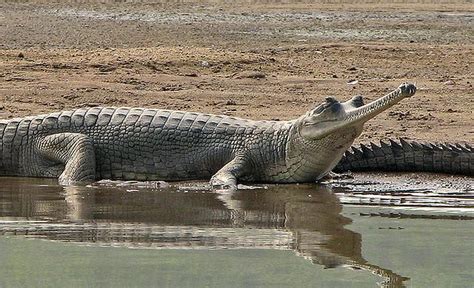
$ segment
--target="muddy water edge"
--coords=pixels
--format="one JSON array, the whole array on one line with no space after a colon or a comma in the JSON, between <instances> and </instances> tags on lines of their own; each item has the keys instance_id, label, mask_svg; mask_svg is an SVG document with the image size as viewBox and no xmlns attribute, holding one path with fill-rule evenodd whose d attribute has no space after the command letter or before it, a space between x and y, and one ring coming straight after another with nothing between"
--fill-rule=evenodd
<instances>
[{"instance_id":1,"label":"muddy water edge","mask_svg":"<svg viewBox=\"0 0 474 288\"><path fill-rule=\"evenodd\" d=\"M246 286L271 287L288 284L297 287L323 286L350 287L426 287L430 286L465 287L474 280L466 267L473 267L472 240L474 236L474 203L472 179L457 177L452 183L465 182L457 191L447 191L435 182L425 182L431 190L398 188L383 179L369 184L362 176L348 187L345 182L308 185L286 185L245 188L232 194L211 192L203 183L177 183L163 188L163 183L103 182L85 187L62 187L48 179L0 178L0 243L1 247L0 284L4 287L15 287L21 284L47 287L64 285L65 281L80 286L111 286L115 285L148 286L157 283L165 287L231 287ZM418 203L412 199L425 197L438 201Z\"/></svg>"}]
</instances>

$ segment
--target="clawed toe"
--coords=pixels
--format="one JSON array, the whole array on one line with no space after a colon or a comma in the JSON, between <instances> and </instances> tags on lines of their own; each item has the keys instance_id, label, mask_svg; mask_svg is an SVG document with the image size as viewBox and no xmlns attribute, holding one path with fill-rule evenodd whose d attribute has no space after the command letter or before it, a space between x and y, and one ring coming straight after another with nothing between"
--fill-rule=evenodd
<instances>
[{"instance_id":1,"label":"clawed toe","mask_svg":"<svg viewBox=\"0 0 474 288\"><path fill-rule=\"evenodd\" d=\"M211 188L215 190L237 190L237 184L232 181L225 180L217 178L218 177L213 177L210 182Z\"/></svg>"}]
</instances>

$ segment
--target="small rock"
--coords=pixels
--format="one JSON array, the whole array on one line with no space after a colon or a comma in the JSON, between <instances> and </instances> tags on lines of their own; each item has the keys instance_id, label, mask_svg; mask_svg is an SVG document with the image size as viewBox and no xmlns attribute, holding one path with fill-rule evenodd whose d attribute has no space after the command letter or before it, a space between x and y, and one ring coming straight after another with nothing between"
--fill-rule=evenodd
<instances>
[{"instance_id":1,"label":"small rock","mask_svg":"<svg viewBox=\"0 0 474 288\"><path fill-rule=\"evenodd\" d=\"M81 103L76 106L78 107L98 107L102 105L102 103L96 102L83 102L85 103Z\"/></svg>"},{"instance_id":2,"label":"small rock","mask_svg":"<svg viewBox=\"0 0 474 288\"><path fill-rule=\"evenodd\" d=\"M390 116L393 116L398 118L395 120L399 121L407 119L410 117L411 117L411 115L410 111L405 112L401 111L391 111L387 114Z\"/></svg>"},{"instance_id":3,"label":"small rock","mask_svg":"<svg viewBox=\"0 0 474 288\"><path fill-rule=\"evenodd\" d=\"M183 76L192 77L198 77L198 74L195 72L187 72L183 74L185 75Z\"/></svg>"},{"instance_id":4,"label":"small rock","mask_svg":"<svg viewBox=\"0 0 474 288\"><path fill-rule=\"evenodd\" d=\"M351 67L346 70L350 71L355 71L358 69L355 67Z\"/></svg>"},{"instance_id":5,"label":"small rock","mask_svg":"<svg viewBox=\"0 0 474 288\"><path fill-rule=\"evenodd\" d=\"M358 84L358 80L357 80L352 79L348 81L347 84L350 85L354 85Z\"/></svg>"},{"instance_id":6,"label":"small rock","mask_svg":"<svg viewBox=\"0 0 474 288\"><path fill-rule=\"evenodd\" d=\"M338 77L335 73L334 75L333 73L332 78L338 78Z\"/></svg>"},{"instance_id":7,"label":"small rock","mask_svg":"<svg viewBox=\"0 0 474 288\"><path fill-rule=\"evenodd\" d=\"M280 47L276 47L278 48L274 48L270 50L271 52L275 54L275 53L279 53L288 51L289 49L290 48Z\"/></svg>"},{"instance_id":8,"label":"small rock","mask_svg":"<svg viewBox=\"0 0 474 288\"><path fill-rule=\"evenodd\" d=\"M453 80L449 80L447 81L446 81L442 84L447 85L455 85L455 82Z\"/></svg>"},{"instance_id":9,"label":"small rock","mask_svg":"<svg viewBox=\"0 0 474 288\"><path fill-rule=\"evenodd\" d=\"M25 58L25 55L21 52L16 56L19 58Z\"/></svg>"},{"instance_id":10,"label":"small rock","mask_svg":"<svg viewBox=\"0 0 474 288\"><path fill-rule=\"evenodd\" d=\"M71 100L77 97L75 94L67 94L62 96L64 99Z\"/></svg>"},{"instance_id":11,"label":"small rock","mask_svg":"<svg viewBox=\"0 0 474 288\"><path fill-rule=\"evenodd\" d=\"M235 75L235 78L238 79L248 78L251 79L262 79L266 78L266 76L263 72L257 71L244 71Z\"/></svg>"},{"instance_id":12,"label":"small rock","mask_svg":"<svg viewBox=\"0 0 474 288\"><path fill-rule=\"evenodd\" d=\"M161 91L177 91L184 90L184 87L179 84L167 84L169 85L165 85L161 87Z\"/></svg>"},{"instance_id":13,"label":"small rock","mask_svg":"<svg viewBox=\"0 0 474 288\"><path fill-rule=\"evenodd\" d=\"M103 65L99 67L98 66L99 71L103 73L110 72L111 72L117 69L118 68L114 65Z\"/></svg>"},{"instance_id":14,"label":"small rock","mask_svg":"<svg viewBox=\"0 0 474 288\"><path fill-rule=\"evenodd\" d=\"M203 67L209 67L210 65L208 61L201 61L200 65Z\"/></svg>"}]
</instances>

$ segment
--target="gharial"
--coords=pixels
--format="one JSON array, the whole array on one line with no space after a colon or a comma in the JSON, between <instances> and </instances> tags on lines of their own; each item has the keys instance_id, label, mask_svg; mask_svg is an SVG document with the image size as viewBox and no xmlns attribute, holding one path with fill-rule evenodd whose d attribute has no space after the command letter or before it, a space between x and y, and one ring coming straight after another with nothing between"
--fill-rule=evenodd
<instances>
[{"instance_id":1,"label":"gharial","mask_svg":"<svg viewBox=\"0 0 474 288\"><path fill-rule=\"evenodd\" d=\"M415 142L395 141L349 149L355 140L361 133L365 122L405 98L415 94L417 88L412 84L402 84L396 90L366 105L360 95L342 103L331 97L326 98L325 102L295 120L287 121L255 121L232 117L190 112L136 108L93 107L9 120L0 120L0 176L58 177L61 184L66 185L103 179L144 180L176 180L209 179L213 186L234 189L238 182L289 183L318 181L332 170L414 170L474 174L474 149L468 144L420 144Z\"/></svg>"}]
</instances>

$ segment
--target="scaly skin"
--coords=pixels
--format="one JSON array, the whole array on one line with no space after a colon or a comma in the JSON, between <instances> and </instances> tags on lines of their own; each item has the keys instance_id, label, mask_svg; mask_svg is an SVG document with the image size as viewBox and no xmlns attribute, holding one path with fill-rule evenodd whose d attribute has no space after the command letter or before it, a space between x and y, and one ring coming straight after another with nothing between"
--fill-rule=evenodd
<instances>
[{"instance_id":1,"label":"scaly skin","mask_svg":"<svg viewBox=\"0 0 474 288\"><path fill-rule=\"evenodd\" d=\"M209 178L237 155L246 153L247 157L252 158L257 172L246 177L250 180L263 181L272 179L272 174L277 174L272 167L264 167L261 163L264 159L272 163L285 162L285 145L292 122L260 121L252 121L230 117L186 112L151 109L107 108L87 108L20 119L0 120L0 135L1 142L0 175L39 177L64 177L66 183L70 177L74 182L98 179L151 180L171 180L204 179ZM62 176L70 151L77 152L78 147L86 151L88 146L92 146L91 153L82 153L77 161L79 166L71 171L90 171L95 169L93 178L90 174L74 176L70 173ZM90 163L95 161L95 167L87 167ZM89 154L93 155L84 161L81 160Z\"/></svg>"},{"instance_id":2,"label":"scaly skin","mask_svg":"<svg viewBox=\"0 0 474 288\"><path fill-rule=\"evenodd\" d=\"M372 143L365 145L352 146L344 155L342 159L334 169L335 172L356 171L418 171L468 175L474 175L474 148L470 145L466 143L429 143L413 141L408 141L403 139L395 140L390 139L387 141L382 141L378 144Z\"/></svg>"},{"instance_id":3,"label":"scaly skin","mask_svg":"<svg viewBox=\"0 0 474 288\"><path fill-rule=\"evenodd\" d=\"M211 185L234 189L238 181L280 183L313 182L319 180L333 169L361 131L365 122L402 99L413 95L416 89L413 85L403 84L395 91L367 105L363 105L361 97L356 97L342 104L329 97L326 102L294 121L254 121L231 117L188 112L137 108L87 108L18 119L0 120L0 175L38 177L56 177L65 185L102 179L145 180L174 180L211 179Z\"/></svg>"}]
</instances>

